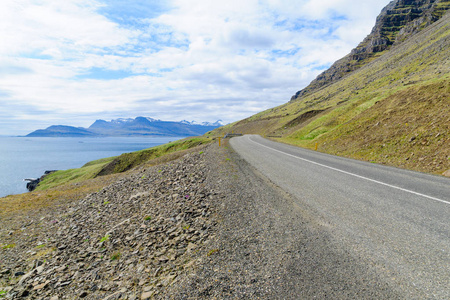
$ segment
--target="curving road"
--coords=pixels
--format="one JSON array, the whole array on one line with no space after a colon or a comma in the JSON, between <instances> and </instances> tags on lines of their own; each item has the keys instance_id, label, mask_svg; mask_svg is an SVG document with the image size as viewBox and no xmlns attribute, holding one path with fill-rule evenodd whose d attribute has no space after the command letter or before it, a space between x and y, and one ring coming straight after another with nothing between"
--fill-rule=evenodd
<instances>
[{"instance_id":1,"label":"curving road","mask_svg":"<svg viewBox=\"0 0 450 300\"><path fill-rule=\"evenodd\" d=\"M278 186L293 196L297 204L311 216L313 221L332 233L337 243L344 245L353 255L362 256L367 263L367 268L371 268L405 293L405 298L450 299L450 179L338 157L274 142L255 135L247 135L242 137L231 138L230 144L237 153Z\"/></svg>"}]
</instances>

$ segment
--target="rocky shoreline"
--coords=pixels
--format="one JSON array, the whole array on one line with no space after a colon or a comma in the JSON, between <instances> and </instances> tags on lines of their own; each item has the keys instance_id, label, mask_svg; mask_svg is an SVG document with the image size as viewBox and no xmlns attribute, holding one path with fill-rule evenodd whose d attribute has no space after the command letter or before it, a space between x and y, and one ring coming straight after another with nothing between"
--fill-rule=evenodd
<instances>
[{"instance_id":1,"label":"rocky shoreline","mask_svg":"<svg viewBox=\"0 0 450 300\"><path fill-rule=\"evenodd\" d=\"M24 181L28 181L26 185L27 190L30 192L34 191L37 187L40 182L47 176L52 173L56 172L58 170L48 170L44 172L44 176L43 174L40 178L34 179L24 179Z\"/></svg>"}]
</instances>

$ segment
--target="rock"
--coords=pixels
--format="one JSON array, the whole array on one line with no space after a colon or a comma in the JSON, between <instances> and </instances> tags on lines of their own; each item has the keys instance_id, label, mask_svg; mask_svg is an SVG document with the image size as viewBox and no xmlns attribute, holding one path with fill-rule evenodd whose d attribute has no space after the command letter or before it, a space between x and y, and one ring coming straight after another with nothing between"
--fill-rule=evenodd
<instances>
[{"instance_id":1,"label":"rock","mask_svg":"<svg viewBox=\"0 0 450 300\"><path fill-rule=\"evenodd\" d=\"M56 170L48 170L44 172L44 176L43 174L40 178L34 179L24 179L24 181L28 181L26 187L30 192L36 189L36 188L40 182L41 181L48 175L54 172L56 172Z\"/></svg>"},{"instance_id":2,"label":"rock","mask_svg":"<svg viewBox=\"0 0 450 300\"><path fill-rule=\"evenodd\" d=\"M32 289L35 290L40 290L46 288L50 282L51 281L47 281L45 282L37 285Z\"/></svg>"},{"instance_id":3,"label":"rock","mask_svg":"<svg viewBox=\"0 0 450 300\"><path fill-rule=\"evenodd\" d=\"M33 270L29 272L23 276L21 278L19 281L19 285L23 285L24 281L31 277L35 271L34 268Z\"/></svg>"},{"instance_id":4,"label":"rock","mask_svg":"<svg viewBox=\"0 0 450 300\"><path fill-rule=\"evenodd\" d=\"M7 268L0 271L1 276L2 275L5 275L10 274L11 270L12 269Z\"/></svg>"},{"instance_id":5,"label":"rock","mask_svg":"<svg viewBox=\"0 0 450 300\"><path fill-rule=\"evenodd\" d=\"M85 291L83 291L79 294L79 298L84 298L89 294Z\"/></svg>"},{"instance_id":6,"label":"rock","mask_svg":"<svg viewBox=\"0 0 450 300\"><path fill-rule=\"evenodd\" d=\"M1 290L6 293L10 292L13 288L12 286L7 286L9 287L0 287L0 291Z\"/></svg>"},{"instance_id":7,"label":"rock","mask_svg":"<svg viewBox=\"0 0 450 300\"><path fill-rule=\"evenodd\" d=\"M155 293L154 291L148 291L150 292L145 292L141 294L141 298L140 299L142 300L151 299Z\"/></svg>"},{"instance_id":8,"label":"rock","mask_svg":"<svg viewBox=\"0 0 450 300\"><path fill-rule=\"evenodd\" d=\"M163 286L167 286L170 285L177 276L176 274L172 274L174 275L170 275L164 278L161 282L163 285Z\"/></svg>"},{"instance_id":9,"label":"rock","mask_svg":"<svg viewBox=\"0 0 450 300\"><path fill-rule=\"evenodd\" d=\"M450 177L450 169L444 172L443 173L442 175L448 177Z\"/></svg>"},{"instance_id":10,"label":"rock","mask_svg":"<svg viewBox=\"0 0 450 300\"><path fill-rule=\"evenodd\" d=\"M59 272L60 273L66 270L67 269L67 265L66 267L65 265L61 267L57 269L56 268L56 272Z\"/></svg>"},{"instance_id":11,"label":"rock","mask_svg":"<svg viewBox=\"0 0 450 300\"><path fill-rule=\"evenodd\" d=\"M36 272L37 274L41 274L42 273L44 269L44 265L42 265L36 268Z\"/></svg>"},{"instance_id":12,"label":"rock","mask_svg":"<svg viewBox=\"0 0 450 300\"><path fill-rule=\"evenodd\" d=\"M186 250L188 253L191 252L197 248L197 245L193 243L189 242L188 246L187 246Z\"/></svg>"},{"instance_id":13,"label":"rock","mask_svg":"<svg viewBox=\"0 0 450 300\"><path fill-rule=\"evenodd\" d=\"M27 190L31 192L31 191L35 190L38 185L40 181L39 177L38 179L33 180L27 179L25 179L25 181L29 181L26 185Z\"/></svg>"},{"instance_id":14,"label":"rock","mask_svg":"<svg viewBox=\"0 0 450 300\"><path fill-rule=\"evenodd\" d=\"M71 284L71 281L67 281L60 283L60 285L58 286L63 287Z\"/></svg>"}]
</instances>

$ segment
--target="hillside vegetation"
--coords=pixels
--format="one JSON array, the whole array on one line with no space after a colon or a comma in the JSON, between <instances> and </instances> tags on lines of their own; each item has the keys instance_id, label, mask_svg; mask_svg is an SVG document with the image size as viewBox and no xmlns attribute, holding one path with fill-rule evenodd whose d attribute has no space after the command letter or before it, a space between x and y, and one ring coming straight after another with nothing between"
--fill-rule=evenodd
<instances>
[{"instance_id":1,"label":"hillside vegetation","mask_svg":"<svg viewBox=\"0 0 450 300\"><path fill-rule=\"evenodd\" d=\"M212 141L202 137L196 138L189 138L134 152L121 154L120 156L101 159L86 163L83 167L75 169L64 170L55 172L47 176L38 186L37 190L45 190L49 188L58 186L62 184L78 182L97 177L125 172L135 167L142 165L155 165L179 158L185 153L184 151Z\"/></svg>"},{"instance_id":2,"label":"hillside vegetation","mask_svg":"<svg viewBox=\"0 0 450 300\"><path fill-rule=\"evenodd\" d=\"M275 138L283 142L313 149L317 143L319 151L432 173L441 174L450 168L450 149L444 145L450 145L450 14L446 13L440 19L396 45L342 78L305 94L299 98L295 98L288 103L265 111L243 120L216 130L216 134L231 132L253 133Z\"/></svg>"}]
</instances>

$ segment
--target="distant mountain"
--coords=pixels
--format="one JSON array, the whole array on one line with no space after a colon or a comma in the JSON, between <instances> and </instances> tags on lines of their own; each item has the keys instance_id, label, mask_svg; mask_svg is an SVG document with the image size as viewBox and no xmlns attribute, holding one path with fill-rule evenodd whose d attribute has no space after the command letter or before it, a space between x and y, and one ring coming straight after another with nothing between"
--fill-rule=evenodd
<instances>
[{"instance_id":1,"label":"distant mountain","mask_svg":"<svg viewBox=\"0 0 450 300\"><path fill-rule=\"evenodd\" d=\"M39 129L27 135L27 137L78 137L123 136L193 136L202 135L210 131L223 125L220 120L214 123L204 122L200 124L194 121L190 122L186 121L177 122L169 121L163 121L145 117L138 117L136 118L122 118L109 121L101 120L97 120L88 128L74 127L70 126L56 125L51 126L46 129Z\"/></svg>"},{"instance_id":2,"label":"distant mountain","mask_svg":"<svg viewBox=\"0 0 450 300\"><path fill-rule=\"evenodd\" d=\"M96 134L84 128L60 125L53 125L45 129L40 129L33 132L27 135L27 137L85 137L96 136Z\"/></svg>"}]
</instances>

